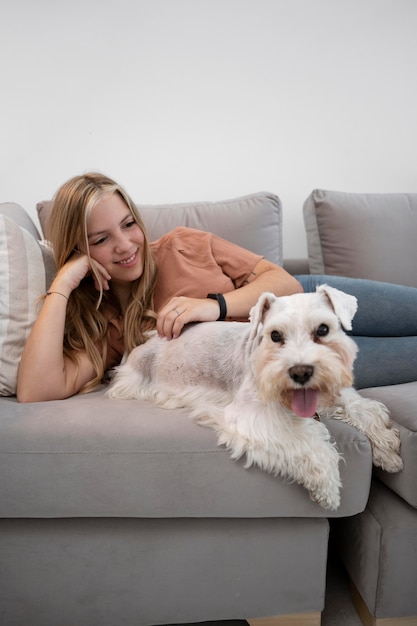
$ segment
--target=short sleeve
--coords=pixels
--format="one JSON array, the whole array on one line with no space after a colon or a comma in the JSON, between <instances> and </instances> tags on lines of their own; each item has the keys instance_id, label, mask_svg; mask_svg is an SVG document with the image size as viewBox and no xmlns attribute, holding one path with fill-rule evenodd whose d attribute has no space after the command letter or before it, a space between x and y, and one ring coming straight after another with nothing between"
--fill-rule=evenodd
<instances>
[{"instance_id":1,"label":"short sleeve","mask_svg":"<svg viewBox=\"0 0 417 626\"><path fill-rule=\"evenodd\" d=\"M158 275L154 301L154 307L157 312L170 298L180 295L198 298L204 298L209 293L227 293L241 286L253 270L256 265L263 257L225 240L211 233L183 227L179 227L150 245L158 268Z\"/></svg>"}]
</instances>

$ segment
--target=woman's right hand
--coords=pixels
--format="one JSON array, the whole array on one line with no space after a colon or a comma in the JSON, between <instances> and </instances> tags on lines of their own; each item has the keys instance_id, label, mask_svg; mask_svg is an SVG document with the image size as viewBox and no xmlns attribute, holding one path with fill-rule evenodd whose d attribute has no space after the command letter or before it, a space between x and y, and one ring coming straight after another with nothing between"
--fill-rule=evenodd
<instances>
[{"instance_id":1,"label":"woman's right hand","mask_svg":"<svg viewBox=\"0 0 417 626\"><path fill-rule=\"evenodd\" d=\"M87 255L79 252L75 252L55 276L51 290L55 288L64 291L65 295L69 296L72 291L77 288L83 279L89 275L93 276L95 288L100 292L100 286L96 276L96 273L101 281L101 285L104 290L109 290L109 280L112 278L105 268L99 263L92 259L90 263ZM95 272L92 271L94 268Z\"/></svg>"}]
</instances>

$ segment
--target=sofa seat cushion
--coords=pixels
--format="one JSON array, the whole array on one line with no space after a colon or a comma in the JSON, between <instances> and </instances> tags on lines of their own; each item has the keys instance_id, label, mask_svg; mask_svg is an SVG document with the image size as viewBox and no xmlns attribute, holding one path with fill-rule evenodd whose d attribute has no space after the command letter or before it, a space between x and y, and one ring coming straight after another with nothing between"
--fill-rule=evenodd
<instances>
[{"instance_id":1,"label":"sofa seat cushion","mask_svg":"<svg viewBox=\"0 0 417 626\"><path fill-rule=\"evenodd\" d=\"M311 500L305 488L274 477L256 468L245 469L242 461L233 461L225 448L218 446L215 431L195 425L187 416L186 411L160 409L141 400L109 400L102 390L61 401L20 404L13 398L2 398L0 417L0 517L155 517L328 517L329 513ZM364 509L368 498L371 476L370 446L367 438L343 422L328 420L328 425L346 461L339 463L343 482L342 504L333 515L352 515Z\"/></svg>"},{"instance_id":2,"label":"sofa seat cushion","mask_svg":"<svg viewBox=\"0 0 417 626\"><path fill-rule=\"evenodd\" d=\"M417 247L415 243L417 236L417 194L371 194L347 193L317 189L313 191L304 203L304 213L310 269L311 274L323 274L364 278L417 287Z\"/></svg>"},{"instance_id":3,"label":"sofa seat cushion","mask_svg":"<svg viewBox=\"0 0 417 626\"><path fill-rule=\"evenodd\" d=\"M401 453L404 463L404 468L400 473L391 474L376 468L375 472L378 478L412 506L417 508L417 386L417 382L408 383L360 390L360 395L381 401L388 407L393 421L400 432L401 440Z\"/></svg>"},{"instance_id":4,"label":"sofa seat cushion","mask_svg":"<svg viewBox=\"0 0 417 626\"><path fill-rule=\"evenodd\" d=\"M282 207L280 199L274 194L266 192L260 192L228 200L213 202L198 202L152 205L137 205L147 230L148 236L152 242L178 226L184 226L213 233L229 241L258 254L264 255L267 260L281 266L283 261L282 246ZM37 211L43 232L46 233L48 217L52 207L52 201L44 201L37 204Z\"/></svg>"}]
</instances>

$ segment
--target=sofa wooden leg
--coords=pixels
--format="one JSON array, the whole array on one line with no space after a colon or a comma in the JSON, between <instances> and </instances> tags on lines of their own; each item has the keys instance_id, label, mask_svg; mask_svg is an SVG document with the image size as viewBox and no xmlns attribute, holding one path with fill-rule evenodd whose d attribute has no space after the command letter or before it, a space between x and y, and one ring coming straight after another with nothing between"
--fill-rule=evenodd
<instances>
[{"instance_id":1,"label":"sofa wooden leg","mask_svg":"<svg viewBox=\"0 0 417 626\"><path fill-rule=\"evenodd\" d=\"M311 613L293 614L269 617L249 619L246 620L249 626L321 626L321 612L313 612Z\"/></svg>"},{"instance_id":2,"label":"sofa wooden leg","mask_svg":"<svg viewBox=\"0 0 417 626\"><path fill-rule=\"evenodd\" d=\"M376 618L370 613L368 608L360 593L351 581L351 589L352 601L359 616L364 626L417 626L417 616L392 618Z\"/></svg>"}]
</instances>

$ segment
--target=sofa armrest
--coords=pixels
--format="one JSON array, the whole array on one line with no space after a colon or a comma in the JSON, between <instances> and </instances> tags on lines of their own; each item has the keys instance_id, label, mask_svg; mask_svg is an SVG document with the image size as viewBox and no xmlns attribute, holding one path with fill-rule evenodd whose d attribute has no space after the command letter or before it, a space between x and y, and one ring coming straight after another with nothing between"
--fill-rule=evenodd
<instances>
[{"instance_id":1,"label":"sofa armrest","mask_svg":"<svg viewBox=\"0 0 417 626\"><path fill-rule=\"evenodd\" d=\"M301 275L310 274L309 262L307 258L292 258L288 259L283 259L283 266L286 271L293 275Z\"/></svg>"}]
</instances>

